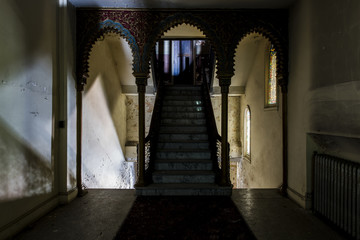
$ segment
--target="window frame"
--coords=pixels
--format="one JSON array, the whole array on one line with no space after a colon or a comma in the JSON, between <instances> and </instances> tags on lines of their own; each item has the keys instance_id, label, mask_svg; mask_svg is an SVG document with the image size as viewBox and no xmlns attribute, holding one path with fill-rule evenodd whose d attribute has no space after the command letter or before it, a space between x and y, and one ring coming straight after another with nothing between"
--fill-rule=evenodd
<instances>
[{"instance_id":1,"label":"window frame","mask_svg":"<svg viewBox=\"0 0 360 240\"><path fill-rule=\"evenodd\" d=\"M244 110L244 118L243 116L244 122L244 137L243 156L246 159L250 162L251 162L251 112L250 107L251 106L247 105ZM249 151L247 151L247 148L249 148ZM249 114L249 118L248 116L247 114ZM247 140L247 136L249 136L248 138Z\"/></svg>"}]
</instances>

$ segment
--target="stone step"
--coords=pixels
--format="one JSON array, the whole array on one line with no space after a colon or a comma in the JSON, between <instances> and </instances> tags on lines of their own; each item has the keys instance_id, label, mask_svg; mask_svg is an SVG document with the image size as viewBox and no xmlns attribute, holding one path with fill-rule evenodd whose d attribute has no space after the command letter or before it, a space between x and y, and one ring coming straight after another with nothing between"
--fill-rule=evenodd
<instances>
[{"instance_id":1,"label":"stone step","mask_svg":"<svg viewBox=\"0 0 360 240\"><path fill-rule=\"evenodd\" d=\"M210 150L199 150L195 149L191 150L183 149L185 150L169 149L161 149L156 152L156 158L159 159L209 159L211 158L211 154Z\"/></svg>"},{"instance_id":2,"label":"stone step","mask_svg":"<svg viewBox=\"0 0 360 240\"><path fill-rule=\"evenodd\" d=\"M182 100L180 101L187 100L196 101L200 101L202 100L202 96L200 95L193 94L190 94L186 95L168 95L164 96L164 101L175 100Z\"/></svg>"},{"instance_id":3,"label":"stone step","mask_svg":"<svg viewBox=\"0 0 360 240\"><path fill-rule=\"evenodd\" d=\"M232 187L226 187L220 186L216 184L151 184L145 187L136 187L136 195L139 196L231 196L232 192Z\"/></svg>"},{"instance_id":4,"label":"stone step","mask_svg":"<svg viewBox=\"0 0 360 240\"><path fill-rule=\"evenodd\" d=\"M162 114L162 118L174 118L191 119L200 119L205 118L205 113L203 112L163 112Z\"/></svg>"},{"instance_id":5,"label":"stone step","mask_svg":"<svg viewBox=\"0 0 360 240\"><path fill-rule=\"evenodd\" d=\"M206 120L205 118L199 119L189 119L171 118L162 118L161 123L164 125L169 125L167 126L173 125L171 126L178 125L204 125L206 124Z\"/></svg>"},{"instance_id":6,"label":"stone step","mask_svg":"<svg viewBox=\"0 0 360 240\"><path fill-rule=\"evenodd\" d=\"M162 112L202 112L204 111L204 107L200 106L163 106L162 108Z\"/></svg>"},{"instance_id":7,"label":"stone step","mask_svg":"<svg viewBox=\"0 0 360 240\"><path fill-rule=\"evenodd\" d=\"M168 171L172 171L179 170L177 171L196 170L212 170L212 165L213 167L212 161L208 159L181 159L183 160L175 159L171 159L161 160L157 159L155 162L155 170L159 170L164 171L164 170Z\"/></svg>"},{"instance_id":8,"label":"stone step","mask_svg":"<svg viewBox=\"0 0 360 240\"><path fill-rule=\"evenodd\" d=\"M163 102L163 106L203 106L203 104L202 100L164 100Z\"/></svg>"},{"instance_id":9,"label":"stone step","mask_svg":"<svg viewBox=\"0 0 360 240\"><path fill-rule=\"evenodd\" d=\"M162 142L168 141L175 141L175 142L188 140L193 141L203 141L208 140L208 134L188 134L176 133L170 134L160 133L159 136L158 140Z\"/></svg>"},{"instance_id":10,"label":"stone step","mask_svg":"<svg viewBox=\"0 0 360 240\"><path fill-rule=\"evenodd\" d=\"M186 149L190 150L193 149L209 149L209 142L207 141L192 141L186 140L188 141L184 141L168 142L169 141L161 142L159 141L157 145L158 150L161 149L173 149L177 150Z\"/></svg>"},{"instance_id":11,"label":"stone step","mask_svg":"<svg viewBox=\"0 0 360 240\"><path fill-rule=\"evenodd\" d=\"M156 183L214 183L215 181L215 173L212 171L154 171L152 175L153 182Z\"/></svg>"},{"instance_id":12,"label":"stone step","mask_svg":"<svg viewBox=\"0 0 360 240\"><path fill-rule=\"evenodd\" d=\"M201 86L197 86L189 85L188 86L184 85L178 85L176 86L168 86L164 89L166 94L167 93L173 91L197 91L201 92Z\"/></svg>"},{"instance_id":13,"label":"stone step","mask_svg":"<svg viewBox=\"0 0 360 240\"><path fill-rule=\"evenodd\" d=\"M170 88L165 88L164 93L165 97L167 95L201 95L202 93L201 88L192 88L186 87L180 88L172 88L168 87Z\"/></svg>"},{"instance_id":14,"label":"stone step","mask_svg":"<svg viewBox=\"0 0 360 240\"><path fill-rule=\"evenodd\" d=\"M206 133L207 131L207 127L202 125L198 126L188 125L178 125L174 126L168 125L161 125L159 132L162 133Z\"/></svg>"}]
</instances>

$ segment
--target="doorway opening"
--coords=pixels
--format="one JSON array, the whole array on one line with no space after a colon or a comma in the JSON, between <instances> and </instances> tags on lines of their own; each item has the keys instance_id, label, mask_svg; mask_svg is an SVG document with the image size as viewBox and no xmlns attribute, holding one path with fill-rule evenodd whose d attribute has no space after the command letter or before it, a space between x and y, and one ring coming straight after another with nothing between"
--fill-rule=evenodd
<instances>
[{"instance_id":1,"label":"doorway opening","mask_svg":"<svg viewBox=\"0 0 360 240\"><path fill-rule=\"evenodd\" d=\"M211 87L212 83L215 60L215 56L209 41L205 39L160 39L156 44L152 64L155 82L159 81L166 85L200 85L204 82L207 82Z\"/></svg>"}]
</instances>

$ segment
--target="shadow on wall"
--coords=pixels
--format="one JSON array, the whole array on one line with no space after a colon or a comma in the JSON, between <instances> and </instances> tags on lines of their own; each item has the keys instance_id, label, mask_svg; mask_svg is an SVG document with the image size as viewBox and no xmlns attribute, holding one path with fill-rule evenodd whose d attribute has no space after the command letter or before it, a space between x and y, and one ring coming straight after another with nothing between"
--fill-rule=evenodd
<instances>
[{"instance_id":1,"label":"shadow on wall","mask_svg":"<svg viewBox=\"0 0 360 240\"><path fill-rule=\"evenodd\" d=\"M119 40L120 36L115 34L108 34L95 43L92 50L90 60L90 76L86 85L83 100L83 166L84 170L83 179L85 185L90 188L132 188L134 183L134 168L133 163L125 162L124 156L126 136L126 98L122 91L121 83L124 77L124 72L130 72L131 78L131 66L132 58L129 62L126 56L126 50L131 51L127 43L121 39Z\"/></svg>"},{"instance_id":2,"label":"shadow on wall","mask_svg":"<svg viewBox=\"0 0 360 240\"><path fill-rule=\"evenodd\" d=\"M92 50L90 60L90 76L85 87L85 97L99 77L101 79L102 87L104 90L104 94L108 108L110 112L119 140L123 149L124 149L125 145L126 134L124 135L123 130L126 133L126 115L126 109L124 112L126 98L122 93L122 89L121 82L125 80L123 78L128 76L122 72L127 72L131 74L132 70L132 59L122 59L121 57L126 56L124 48L126 48L131 52L130 48L126 41L122 39L120 41L120 36L116 34L108 34L96 42ZM131 75L134 80L135 84L135 78Z\"/></svg>"},{"instance_id":3,"label":"shadow on wall","mask_svg":"<svg viewBox=\"0 0 360 240\"><path fill-rule=\"evenodd\" d=\"M33 149L14 132L12 132L10 127L0 118L0 156L9 158L7 161L0 161L0 202L7 201L49 193L53 192L54 184L53 179L54 177L53 166L34 149Z\"/></svg>"},{"instance_id":4,"label":"shadow on wall","mask_svg":"<svg viewBox=\"0 0 360 240\"><path fill-rule=\"evenodd\" d=\"M0 110L0 154L1 158L0 165L0 201L5 201L44 194L52 192L54 187L54 175L51 156L51 139L52 83L56 65L56 19L54 15L56 8L56 1L40 0L35 1L15 0L5 0L0 2L0 49L1 53L0 64L0 102L2 102Z\"/></svg>"}]
</instances>

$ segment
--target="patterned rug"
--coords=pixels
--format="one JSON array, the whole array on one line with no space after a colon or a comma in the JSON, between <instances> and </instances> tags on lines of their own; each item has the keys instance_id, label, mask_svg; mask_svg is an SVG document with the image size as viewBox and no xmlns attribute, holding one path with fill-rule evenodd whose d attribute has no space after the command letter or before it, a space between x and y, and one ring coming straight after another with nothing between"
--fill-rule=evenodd
<instances>
[{"instance_id":1,"label":"patterned rug","mask_svg":"<svg viewBox=\"0 0 360 240\"><path fill-rule=\"evenodd\" d=\"M114 239L172 239L232 239L230 240L243 239L250 240L255 238L237 209L230 197L137 197L126 219Z\"/></svg>"}]
</instances>

